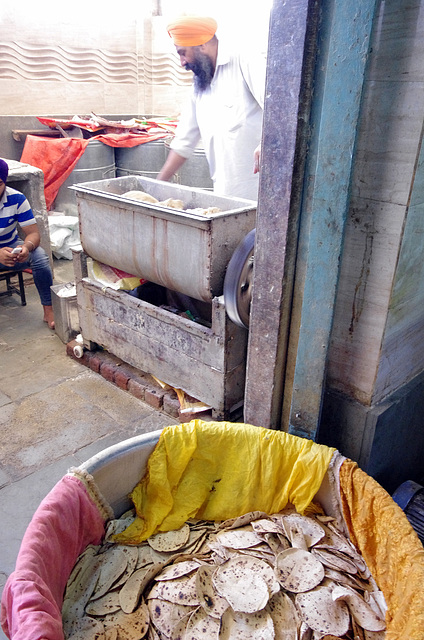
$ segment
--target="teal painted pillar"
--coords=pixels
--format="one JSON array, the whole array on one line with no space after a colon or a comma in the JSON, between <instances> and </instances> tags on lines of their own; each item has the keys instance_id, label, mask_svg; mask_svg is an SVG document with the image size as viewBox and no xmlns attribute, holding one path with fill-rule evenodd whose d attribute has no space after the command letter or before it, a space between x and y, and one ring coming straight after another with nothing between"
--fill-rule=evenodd
<instances>
[{"instance_id":1,"label":"teal painted pillar","mask_svg":"<svg viewBox=\"0 0 424 640\"><path fill-rule=\"evenodd\" d=\"M311 113L311 140L306 166L294 290L289 352L295 355L288 361L282 427L287 429L287 413L289 433L315 438L319 424L328 349L333 317L345 223L348 211L351 170L372 26L376 0L363 0L359 3L334 1L323 3L313 101Z\"/></svg>"}]
</instances>

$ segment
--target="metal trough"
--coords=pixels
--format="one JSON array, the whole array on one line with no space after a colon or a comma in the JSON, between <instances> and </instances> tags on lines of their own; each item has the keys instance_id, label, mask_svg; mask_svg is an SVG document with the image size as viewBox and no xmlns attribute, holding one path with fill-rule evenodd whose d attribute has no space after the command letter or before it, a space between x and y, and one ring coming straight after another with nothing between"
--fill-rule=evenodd
<instances>
[{"instance_id":1,"label":"metal trough","mask_svg":"<svg viewBox=\"0 0 424 640\"><path fill-rule=\"evenodd\" d=\"M72 187L76 192L80 226L81 243L85 252L94 259L173 290L207 302L222 294L226 267L236 247L244 237L256 225L256 202L219 196L204 190L178 185L138 176L123 177L80 184ZM124 193L135 190L146 192L161 202L169 198L182 200L185 209L217 207L222 211L217 214L205 215L177 210L158 204L150 204L123 197Z\"/></svg>"}]
</instances>

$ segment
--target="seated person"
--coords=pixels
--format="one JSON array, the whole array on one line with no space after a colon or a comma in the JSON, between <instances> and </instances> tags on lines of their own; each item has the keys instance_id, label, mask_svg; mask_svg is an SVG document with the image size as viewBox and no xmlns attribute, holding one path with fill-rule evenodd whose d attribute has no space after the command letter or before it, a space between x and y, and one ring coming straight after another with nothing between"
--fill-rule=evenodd
<instances>
[{"instance_id":1,"label":"seated person","mask_svg":"<svg viewBox=\"0 0 424 640\"><path fill-rule=\"evenodd\" d=\"M50 286L54 283L47 253L40 247L40 236L37 224L29 204L24 195L18 191L6 186L9 168L4 160L0 158L0 270L8 270L31 269L36 287L44 310L44 320L51 329L55 328ZM18 224L25 236L23 241L18 234ZM20 247L20 253L13 253L13 249Z\"/></svg>"}]
</instances>

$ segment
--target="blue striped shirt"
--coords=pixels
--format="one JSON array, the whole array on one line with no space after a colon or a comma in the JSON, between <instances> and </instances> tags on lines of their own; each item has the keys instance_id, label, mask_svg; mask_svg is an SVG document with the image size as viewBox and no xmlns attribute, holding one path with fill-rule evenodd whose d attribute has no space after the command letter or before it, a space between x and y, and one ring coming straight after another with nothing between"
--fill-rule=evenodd
<instances>
[{"instance_id":1,"label":"blue striped shirt","mask_svg":"<svg viewBox=\"0 0 424 640\"><path fill-rule=\"evenodd\" d=\"M23 194L16 190L7 186L0 201L0 247L11 246L18 238L18 225L23 227L37 223L35 219L28 201Z\"/></svg>"}]
</instances>

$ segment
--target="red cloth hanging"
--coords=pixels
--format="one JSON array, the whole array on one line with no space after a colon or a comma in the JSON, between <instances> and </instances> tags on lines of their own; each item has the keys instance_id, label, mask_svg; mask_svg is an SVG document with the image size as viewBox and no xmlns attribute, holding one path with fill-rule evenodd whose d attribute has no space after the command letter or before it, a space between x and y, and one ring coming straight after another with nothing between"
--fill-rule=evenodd
<instances>
[{"instance_id":1,"label":"red cloth hanging","mask_svg":"<svg viewBox=\"0 0 424 640\"><path fill-rule=\"evenodd\" d=\"M44 176L44 190L47 210L51 209L60 187L71 173L85 150L88 143L94 140L98 140L111 147L133 147L151 141L169 136L169 132L144 134L126 133L111 133L94 136L88 139L72 138L52 138L31 135L27 136L20 161L43 170Z\"/></svg>"}]
</instances>

